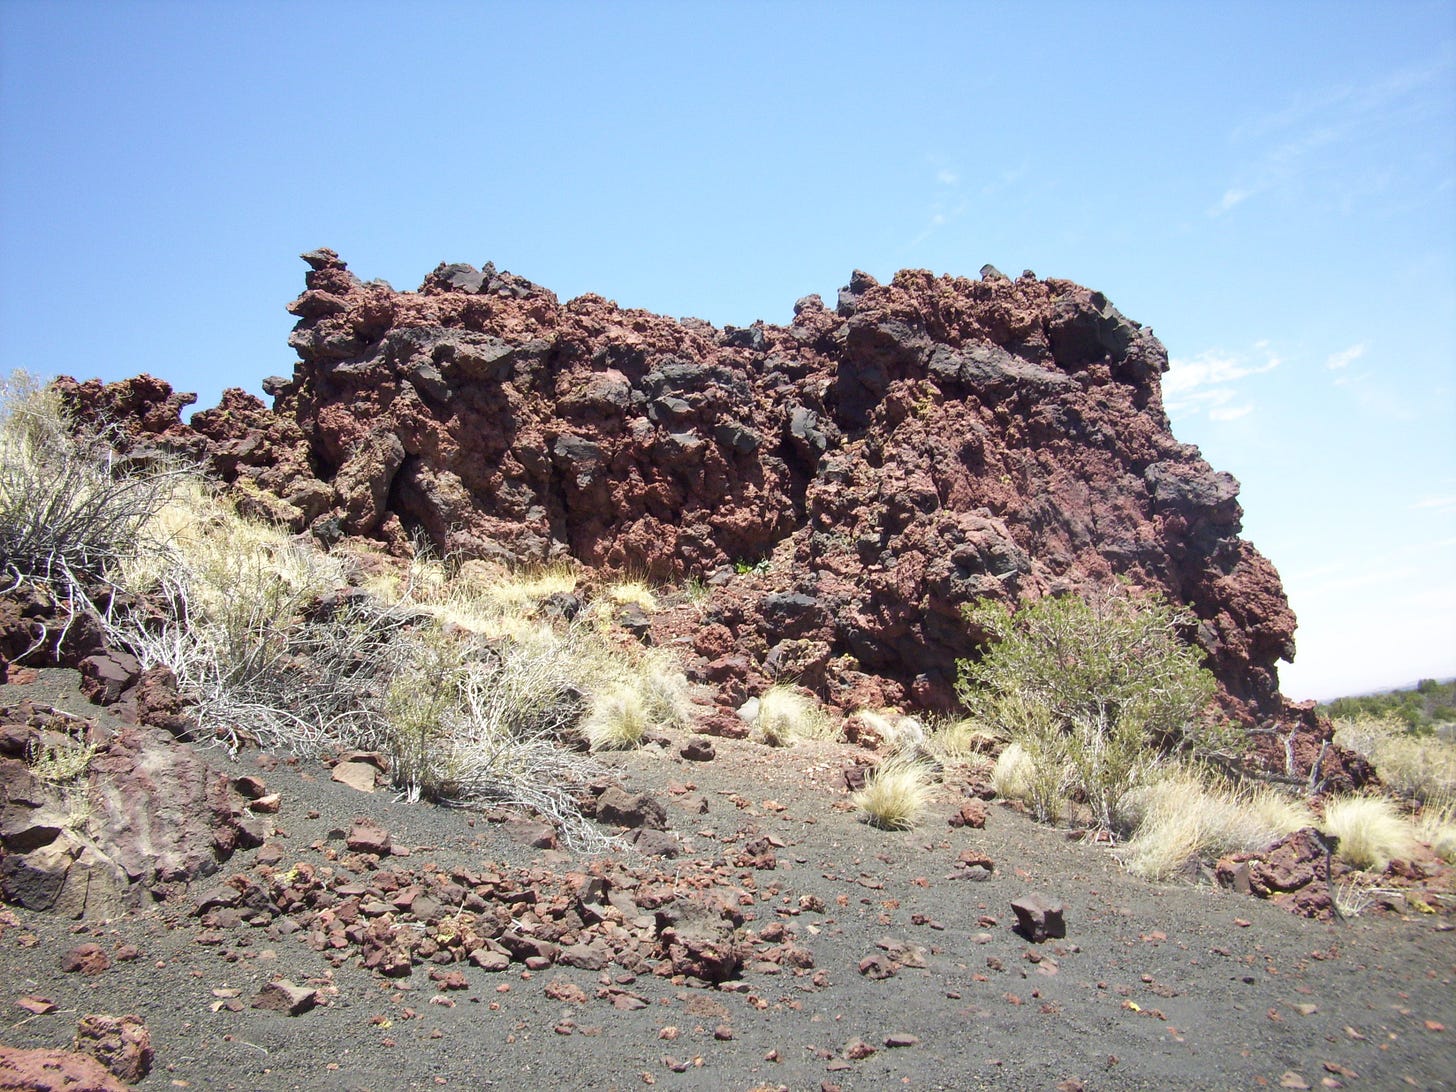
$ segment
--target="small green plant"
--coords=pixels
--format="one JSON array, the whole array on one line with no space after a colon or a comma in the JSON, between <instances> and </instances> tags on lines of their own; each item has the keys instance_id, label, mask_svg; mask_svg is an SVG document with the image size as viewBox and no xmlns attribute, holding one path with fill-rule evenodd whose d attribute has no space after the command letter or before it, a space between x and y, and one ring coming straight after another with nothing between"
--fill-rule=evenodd
<instances>
[{"instance_id":1,"label":"small green plant","mask_svg":"<svg viewBox=\"0 0 1456 1092\"><path fill-rule=\"evenodd\" d=\"M686 602L695 606L700 606L706 603L712 593L711 587L700 577L695 576L689 579L683 586L681 594Z\"/></svg>"},{"instance_id":2,"label":"small green plant","mask_svg":"<svg viewBox=\"0 0 1456 1092\"><path fill-rule=\"evenodd\" d=\"M33 776L45 784L58 787L73 783L85 774L97 751L97 744L69 738L59 744L43 745L34 741L27 750L27 763Z\"/></svg>"},{"instance_id":3,"label":"small green plant","mask_svg":"<svg viewBox=\"0 0 1456 1092\"><path fill-rule=\"evenodd\" d=\"M746 559L738 559L733 562L734 572L739 575L764 574L770 571L771 563L769 558L763 558L756 561L750 561Z\"/></svg>"},{"instance_id":4,"label":"small green plant","mask_svg":"<svg viewBox=\"0 0 1456 1092\"><path fill-rule=\"evenodd\" d=\"M26 762L33 776L58 794L64 804L66 813L65 824L68 829L79 830L87 824L93 812L93 803L86 775L98 749L97 744L81 739L68 738L59 743L48 745L33 741L27 749Z\"/></svg>"},{"instance_id":5,"label":"small green plant","mask_svg":"<svg viewBox=\"0 0 1456 1092\"><path fill-rule=\"evenodd\" d=\"M1156 596L1135 597L1121 586L1083 598L1046 598L1022 608L1013 617L1001 605L983 602L966 610L967 620L991 642L979 661L960 661L957 693L972 714L1006 732L1023 749L1038 773L1037 813L1052 814L1057 794L1083 802L1096 826L1113 832L1124 827L1118 807L1130 788L1148 780L1165 754L1224 748L1230 742L1202 719L1215 690L1212 676L1200 666L1200 654L1180 637L1191 620Z\"/></svg>"},{"instance_id":6,"label":"small green plant","mask_svg":"<svg viewBox=\"0 0 1456 1092\"><path fill-rule=\"evenodd\" d=\"M930 771L923 763L905 758L896 757L884 761L868 775L864 787L850 798L865 823L886 830L910 830L920 823L928 803L931 789Z\"/></svg>"}]
</instances>

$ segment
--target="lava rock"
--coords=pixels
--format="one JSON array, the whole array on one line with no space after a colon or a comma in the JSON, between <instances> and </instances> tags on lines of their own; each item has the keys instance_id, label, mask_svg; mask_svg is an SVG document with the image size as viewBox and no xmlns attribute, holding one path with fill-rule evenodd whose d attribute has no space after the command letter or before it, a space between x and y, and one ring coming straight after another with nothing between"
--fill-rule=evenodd
<instances>
[{"instance_id":1,"label":"lava rock","mask_svg":"<svg viewBox=\"0 0 1456 1092\"><path fill-rule=\"evenodd\" d=\"M1064 919L1065 909L1063 904L1039 894L1033 893L1013 900L1011 905L1017 919L1016 930L1032 943L1040 943L1050 938L1061 938L1066 936L1066 928Z\"/></svg>"}]
</instances>

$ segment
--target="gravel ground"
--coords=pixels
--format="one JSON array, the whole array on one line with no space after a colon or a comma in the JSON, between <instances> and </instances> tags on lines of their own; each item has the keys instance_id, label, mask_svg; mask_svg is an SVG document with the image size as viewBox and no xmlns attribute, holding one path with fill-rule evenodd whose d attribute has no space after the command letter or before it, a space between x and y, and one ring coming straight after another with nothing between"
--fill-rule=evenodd
<instances>
[{"instance_id":1,"label":"gravel ground","mask_svg":"<svg viewBox=\"0 0 1456 1092\"><path fill-rule=\"evenodd\" d=\"M740 980L709 988L621 968L488 971L462 964L465 988L444 991L420 966L402 980L377 977L352 956L336 965L293 935L243 924L207 931L185 905L84 924L12 910L0 932L0 1042L15 1047L65 1047L83 1013L139 1013L151 1032L157 1062L141 1088L376 1091L431 1088L706 1089L971 1089L1456 1088L1456 934L1442 917L1365 917L1326 925L1298 919L1259 901L1204 887L1150 885L1124 874L1104 846L1084 844L993 804L984 830L947 825L965 799L947 788L919 830L887 833L859 823L847 806L842 774L855 749L816 742L774 752L755 743L717 740L715 760L689 763L676 754L680 738L612 759L628 788L658 796L687 851L665 866L683 879L716 869L749 894L746 928L759 934L778 923L813 956L813 967L750 964ZM409 853L389 864L423 871L531 866L562 874L588 863L560 850L530 850L474 814L361 793L332 781L325 765L244 754L233 772L259 774L283 798L275 837L282 863L326 864L355 817L373 818ZM1012 930L1011 900L1035 891L1064 901L1068 935L1034 945ZM320 1005L296 1017L249 1007L261 986L279 976L320 990ZM111 968L95 976L60 972L62 955L84 941L112 952ZM777 848L773 869L734 867L735 856L767 835ZM199 889L256 866L257 849L237 855ZM13 1004L23 994L53 999L57 1011L34 1016ZM859 969L872 955L895 973L880 979ZM962 853L988 856L994 869L964 867ZM610 1000L626 993L644 1003L623 1011Z\"/></svg>"}]
</instances>

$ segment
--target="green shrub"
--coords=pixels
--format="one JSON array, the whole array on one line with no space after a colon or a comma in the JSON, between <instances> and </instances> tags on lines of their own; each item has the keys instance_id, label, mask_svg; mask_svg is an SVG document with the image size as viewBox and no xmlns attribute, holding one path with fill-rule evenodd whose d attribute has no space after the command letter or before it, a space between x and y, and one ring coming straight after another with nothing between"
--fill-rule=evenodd
<instances>
[{"instance_id":1,"label":"green shrub","mask_svg":"<svg viewBox=\"0 0 1456 1092\"><path fill-rule=\"evenodd\" d=\"M1319 707L1319 711L1335 720L1367 717L1397 722L1404 730L1417 735L1427 735L1444 726L1449 731L1456 722L1456 679L1442 682L1432 679L1423 679L1415 687L1376 694L1341 698Z\"/></svg>"},{"instance_id":2,"label":"green shrub","mask_svg":"<svg viewBox=\"0 0 1456 1092\"><path fill-rule=\"evenodd\" d=\"M1049 817L1060 794L1087 805L1093 823L1109 831L1123 828L1118 807L1130 788L1145 781L1165 754L1227 747L1230 742L1202 720L1216 687L1211 675L1200 666L1200 654L1179 636L1191 620L1156 596L1136 598L1120 586L1085 600L1073 597L1047 598L1023 607L1013 616L997 604L982 603L966 609L968 621L992 641L979 661L960 661L957 694L974 715L1007 733L1021 747L1037 772L1038 813Z\"/></svg>"}]
</instances>

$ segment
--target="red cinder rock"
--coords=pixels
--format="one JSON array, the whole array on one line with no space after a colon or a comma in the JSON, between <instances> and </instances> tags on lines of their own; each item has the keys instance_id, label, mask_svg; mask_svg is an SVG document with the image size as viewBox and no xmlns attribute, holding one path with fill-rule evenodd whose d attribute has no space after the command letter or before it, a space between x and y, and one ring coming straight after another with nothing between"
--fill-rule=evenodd
<instances>
[{"instance_id":1,"label":"red cinder rock","mask_svg":"<svg viewBox=\"0 0 1456 1092\"><path fill-rule=\"evenodd\" d=\"M372 820L365 818L356 818L346 836L345 841L347 848L354 852L374 854L381 857L389 856L392 849L392 839L388 832Z\"/></svg>"},{"instance_id":2,"label":"red cinder rock","mask_svg":"<svg viewBox=\"0 0 1456 1092\"><path fill-rule=\"evenodd\" d=\"M81 689L87 698L96 704L106 706L115 704L126 690L140 678L142 671L140 663L131 654L118 650L109 650L86 657L80 664L82 679Z\"/></svg>"},{"instance_id":3,"label":"red cinder rock","mask_svg":"<svg viewBox=\"0 0 1456 1092\"><path fill-rule=\"evenodd\" d=\"M717 755L712 741L699 735L689 740L681 747L679 752L681 756L689 761L700 762L712 761Z\"/></svg>"},{"instance_id":4,"label":"red cinder rock","mask_svg":"<svg viewBox=\"0 0 1456 1092\"><path fill-rule=\"evenodd\" d=\"M1060 902L1035 893L1013 900L1011 906L1017 917L1017 931L1034 943L1039 943L1047 939L1065 937L1064 905Z\"/></svg>"},{"instance_id":5,"label":"red cinder rock","mask_svg":"<svg viewBox=\"0 0 1456 1092\"><path fill-rule=\"evenodd\" d=\"M60 964L62 972L71 973L79 972L88 976L99 975L110 968L110 960L104 949L94 943L85 943L72 948L63 957Z\"/></svg>"},{"instance_id":6,"label":"red cinder rock","mask_svg":"<svg viewBox=\"0 0 1456 1092\"><path fill-rule=\"evenodd\" d=\"M300 1015L315 1007L317 1003L317 992L311 989L298 986L287 980L277 980L264 985L251 1004L253 1008L279 1012L292 1016Z\"/></svg>"},{"instance_id":7,"label":"red cinder rock","mask_svg":"<svg viewBox=\"0 0 1456 1092\"><path fill-rule=\"evenodd\" d=\"M631 794L616 786L610 786L597 797L596 816L600 822L627 828L646 828L654 830L665 830L667 825L666 811L661 802L649 794Z\"/></svg>"},{"instance_id":8,"label":"red cinder rock","mask_svg":"<svg viewBox=\"0 0 1456 1092\"><path fill-rule=\"evenodd\" d=\"M99 1061L87 1054L60 1050L23 1050L0 1046L0 1090L15 1090L19 1092L126 1092L127 1086L110 1073Z\"/></svg>"},{"instance_id":9,"label":"red cinder rock","mask_svg":"<svg viewBox=\"0 0 1456 1092\"><path fill-rule=\"evenodd\" d=\"M679 899L655 911L655 926L659 945L670 961L672 973L687 975L707 982L718 983L737 977L744 961L744 947L731 921L725 919L722 909L711 899L696 895Z\"/></svg>"},{"instance_id":10,"label":"red cinder rock","mask_svg":"<svg viewBox=\"0 0 1456 1092\"><path fill-rule=\"evenodd\" d=\"M975 829L981 829L985 827L989 813L985 804L976 798L962 804L960 808L949 820L949 825L953 827L969 827Z\"/></svg>"},{"instance_id":11,"label":"red cinder rock","mask_svg":"<svg viewBox=\"0 0 1456 1092\"><path fill-rule=\"evenodd\" d=\"M150 1071L153 1059L153 1050L149 1031L140 1017L132 1014L118 1016L93 1014L82 1017L79 1021L73 1046L75 1050L91 1055L103 1064L110 1073L127 1082L141 1081Z\"/></svg>"},{"instance_id":12,"label":"red cinder rock","mask_svg":"<svg viewBox=\"0 0 1456 1092\"><path fill-rule=\"evenodd\" d=\"M109 385L60 381L69 409L82 421L117 420L134 447L166 447L204 458L242 505L330 541L342 534L371 535L399 547L405 526L420 527L444 553L537 562L567 552L590 567L709 579L710 595L693 645L708 679L757 687L775 675L796 675L844 708L952 704L956 659L977 654L959 608L981 597L1009 601L1098 587L1119 576L1189 608L1227 713L1252 722L1286 718L1301 738L1293 763L1304 776L1328 733L1315 717L1284 707L1275 666L1293 655L1294 619L1273 566L1242 538L1237 484L1171 435L1160 392L1168 354L1148 329L1120 314L1104 295L1064 280L985 273L977 280L906 269L885 284L856 271L833 309L802 300L791 324L727 329L625 309L592 294L563 303L543 287L492 267L441 266L413 293L358 279L331 250L309 252L304 291L288 308L299 320L288 342L300 356L292 377L269 379L272 409L240 390L181 425L188 398L149 376ZM1337 754L1329 776L1358 778Z\"/></svg>"}]
</instances>

